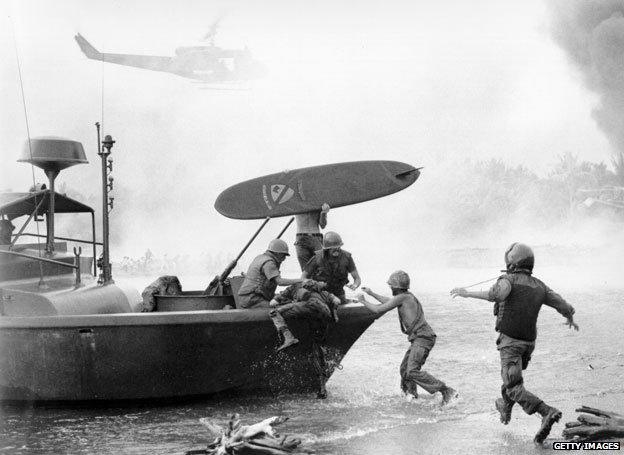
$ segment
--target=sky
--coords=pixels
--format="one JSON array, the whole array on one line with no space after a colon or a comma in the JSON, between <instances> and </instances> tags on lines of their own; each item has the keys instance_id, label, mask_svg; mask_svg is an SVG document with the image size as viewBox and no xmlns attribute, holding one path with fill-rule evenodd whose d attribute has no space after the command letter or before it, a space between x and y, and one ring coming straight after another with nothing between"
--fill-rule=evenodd
<instances>
[{"instance_id":1,"label":"sky","mask_svg":"<svg viewBox=\"0 0 624 455\"><path fill-rule=\"evenodd\" d=\"M204 1L23 1L4 2L0 28L0 135L3 139L0 190L24 191L33 183L30 166L16 162L29 132L31 137L50 135L76 139L84 144L90 163L63 170L58 181L97 201L100 190L95 121L117 141L114 147L115 208L111 214L115 257L141 254L147 247L158 253L209 251L233 257L261 222L228 220L214 211L213 202L223 189L240 181L281 170L334 162L375 159L401 160L424 169L420 180L407 190L390 197L330 212L330 228L342 233L346 247L370 263L394 250L398 261L409 261L411 244L418 242L444 247L443 237L421 238L435 229L436 220L419 220L409 214L426 203L427 189L438 169L451 167L465 158L482 159L499 158L512 165L522 164L543 174L567 151L585 160L609 162L613 150L592 115L600 98L551 34L552 7L542 0L510 1L323 1L208 2ZM179 76L102 63L86 59L72 38L78 31L101 51L170 56L178 46L196 44L216 18L222 16L216 42L222 48L249 48L255 58L267 65L269 75L242 91L213 91ZM280 230L287 219L273 220L257 241L258 249ZM504 236L495 242L497 247L515 240ZM35 170L37 181L45 181L42 171ZM294 239L292 227L286 240Z\"/></svg>"}]
</instances>

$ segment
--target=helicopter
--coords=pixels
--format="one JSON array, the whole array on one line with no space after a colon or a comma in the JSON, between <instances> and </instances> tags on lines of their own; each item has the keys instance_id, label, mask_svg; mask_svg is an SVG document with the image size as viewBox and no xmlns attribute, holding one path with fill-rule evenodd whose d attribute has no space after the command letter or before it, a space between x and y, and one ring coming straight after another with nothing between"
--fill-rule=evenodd
<instances>
[{"instance_id":1,"label":"helicopter","mask_svg":"<svg viewBox=\"0 0 624 455\"><path fill-rule=\"evenodd\" d=\"M245 82L261 78L266 74L266 69L263 64L253 58L248 48L240 49L224 49L215 45L215 37L219 21L215 21L202 39L202 43L197 45L179 47L175 49L175 56L159 56L124 54L104 53L99 51L92 45L79 33L74 37L83 53L90 59L156 71L172 73L190 79L205 83L230 83Z\"/></svg>"}]
</instances>

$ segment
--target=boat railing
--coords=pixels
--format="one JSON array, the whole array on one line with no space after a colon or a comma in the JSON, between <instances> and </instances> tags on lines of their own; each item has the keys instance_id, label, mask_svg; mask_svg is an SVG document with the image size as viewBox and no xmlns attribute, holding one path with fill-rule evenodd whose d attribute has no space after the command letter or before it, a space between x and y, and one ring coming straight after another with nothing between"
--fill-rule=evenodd
<instances>
[{"instance_id":1,"label":"boat railing","mask_svg":"<svg viewBox=\"0 0 624 455\"><path fill-rule=\"evenodd\" d=\"M0 250L0 253L8 255L22 257L42 262L53 264L70 268L75 270L75 286L79 287L81 282L81 278L80 255L82 251L81 248L74 248L74 264L72 264L43 257L40 257L17 252L4 250Z\"/></svg>"},{"instance_id":2,"label":"boat railing","mask_svg":"<svg viewBox=\"0 0 624 455\"><path fill-rule=\"evenodd\" d=\"M93 252L93 276L97 276L96 261L96 245L101 247L104 243L95 241L95 223L93 215L92 220L93 240L85 240L66 237L54 236L54 240L61 240L79 243L91 244ZM18 234L13 234L13 239L11 243L11 250L19 238L23 236L28 236L40 238L47 238L47 235L31 233L22 232L25 226L25 224Z\"/></svg>"},{"instance_id":3,"label":"boat railing","mask_svg":"<svg viewBox=\"0 0 624 455\"><path fill-rule=\"evenodd\" d=\"M93 244L101 246L103 242L96 242L89 240L84 240L66 237L62 237L56 236L53 238L56 240L61 240L74 242L78 243ZM34 237L47 238L47 236L42 234L26 233L22 233L21 236L30 236Z\"/></svg>"}]
</instances>

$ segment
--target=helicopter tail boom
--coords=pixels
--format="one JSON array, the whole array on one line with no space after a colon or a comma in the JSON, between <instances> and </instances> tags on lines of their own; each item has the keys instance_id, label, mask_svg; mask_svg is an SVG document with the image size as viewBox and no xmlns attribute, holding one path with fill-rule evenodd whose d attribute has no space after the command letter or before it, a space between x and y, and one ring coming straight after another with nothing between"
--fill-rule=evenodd
<instances>
[{"instance_id":1,"label":"helicopter tail boom","mask_svg":"<svg viewBox=\"0 0 624 455\"><path fill-rule=\"evenodd\" d=\"M74 38L82 51L88 58L92 59L101 60L103 55L93 46L81 35L77 34Z\"/></svg>"}]
</instances>

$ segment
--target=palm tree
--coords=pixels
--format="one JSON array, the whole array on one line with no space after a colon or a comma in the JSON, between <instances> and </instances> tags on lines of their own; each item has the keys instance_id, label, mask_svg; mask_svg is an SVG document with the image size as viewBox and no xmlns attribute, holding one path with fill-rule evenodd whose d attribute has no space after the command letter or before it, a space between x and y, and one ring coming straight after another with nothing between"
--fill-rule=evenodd
<instances>
[{"instance_id":1,"label":"palm tree","mask_svg":"<svg viewBox=\"0 0 624 455\"><path fill-rule=\"evenodd\" d=\"M614 157L612 157L612 162L615 172L617 179L618 185L624 186L624 151L621 150L616 152Z\"/></svg>"}]
</instances>

